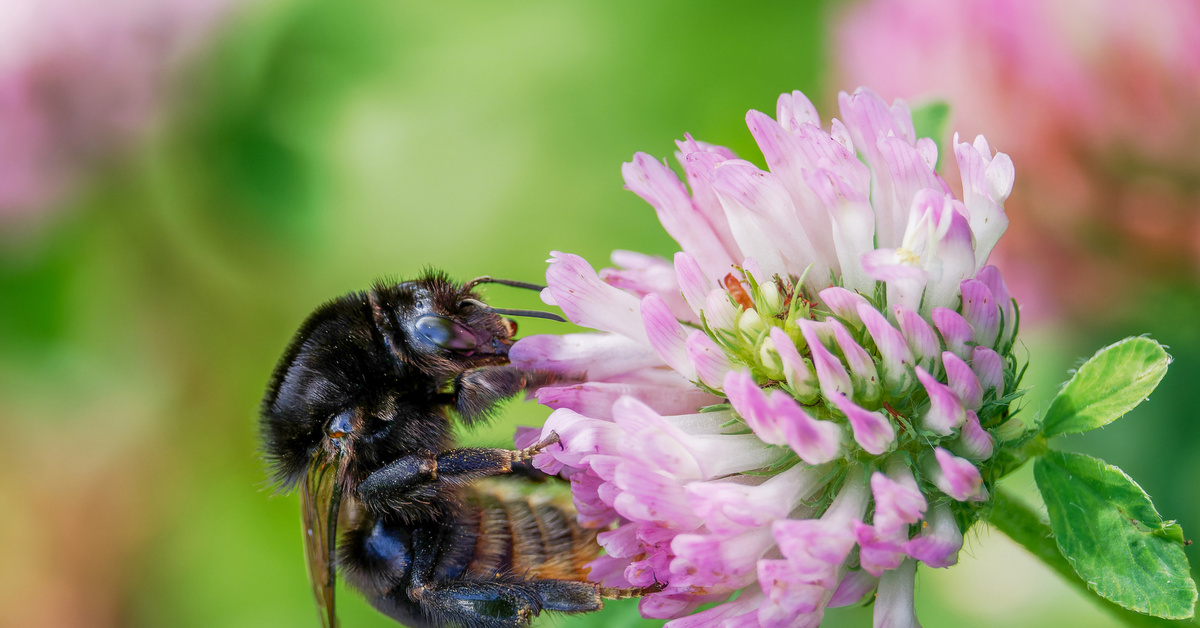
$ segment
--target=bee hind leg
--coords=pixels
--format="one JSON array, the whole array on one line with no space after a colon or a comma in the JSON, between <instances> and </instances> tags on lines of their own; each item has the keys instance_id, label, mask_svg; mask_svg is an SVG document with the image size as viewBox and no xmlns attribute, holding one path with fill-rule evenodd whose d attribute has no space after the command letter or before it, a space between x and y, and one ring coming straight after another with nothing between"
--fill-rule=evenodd
<instances>
[{"instance_id":1,"label":"bee hind leg","mask_svg":"<svg viewBox=\"0 0 1200 628\"><path fill-rule=\"evenodd\" d=\"M603 599L623 599L639 597L662 590L663 585L659 584L649 587L625 588L605 587L589 582L545 579L530 581L535 588L545 610L572 613L592 612L603 608Z\"/></svg>"},{"instance_id":2,"label":"bee hind leg","mask_svg":"<svg viewBox=\"0 0 1200 628\"><path fill-rule=\"evenodd\" d=\"M544 609L554 611L570 613L589 612L598 610L603 606L599 587L592 583L576 581L544 579L529 582L535 587Z\"/></svg>"},{"instance_id":3,"label":"bee hind leg","mask_svg":"<svg viewBox=\"0 0 1200 628\"><path fill-rule=\"evenodd\" d=\"M431 582L408 589L406 596L419 607L429 626L469 626L473 628L517 628L528 626L531 620L541 612L543 605L537 591L529 583L479 580L448 580Z\"/></svg>"},{"instance_id":4,"label":"bee hind leg","mask_svg":"<svg viewBox=\"0 0 1200 628\"><path fill-rule=\"evenodd\" d=\"M632 587L628 588L608 587L598 587L598 592L599 596L605 599L624 599L641 597L662 591L666 586L662 583L657 583L647 587Z\"/></svg>"}]
</instances>

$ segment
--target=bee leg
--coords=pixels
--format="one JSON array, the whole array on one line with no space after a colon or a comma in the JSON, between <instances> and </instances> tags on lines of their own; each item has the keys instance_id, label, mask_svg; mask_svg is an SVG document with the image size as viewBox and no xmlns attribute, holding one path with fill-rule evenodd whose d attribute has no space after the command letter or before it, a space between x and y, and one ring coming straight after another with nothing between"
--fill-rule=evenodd
<instances>
[{"instance_id":1,"label":"bee leg","mask_svg":"<svg viewBox=\"0 0 1200 628\"><path fill-rule=\"evenodd\" d=\"M533 617L537 616L543 608L534 588L523 582L513 582L457 579L431 582L409 588L406 593L407 597L414 602L430 620L429 625L443 626L447 625L486 628L511 628L528 626Z\"/></svg>"},{"instance_id":2,"label":"bee leg","mask_svg":"<svg viewBox=\"0 0 1200 628\"><path fill-rule=\"evenodd\" d=\"M461 578L439 580L434 578L441 545L438 531L430 529L418 529L413 536L414 555L409 586L398 587L387 594L388 597L401 598L410 605L416 605L426 617L428 626L469 626L473 628L513 628L527 626L532 618L541 612L543 606L537 591L528 581L500 575L484 580Z\"/></svg>"},{"instance_id":3,"label":"bee leg","mask_svg":"<svg viewBox=\"0 0 1200 628\"><path fill-rule=\"evenodd\" d=\"M486 419L500 402L526 390L532 390L559 381L560 377L548 371L536 370L526 370L508 366L490 366L464 371L455 379L454 405L459 416L469 424Z\"/></svg>"},{"instance_id":4,"label":"bee leg","mask_svg":"<svg viewBox=\"0 0 1200 628\"><path fill-rule=\"evenodd\" d=\"M601 588L593 583L577 581L557 580L534 580L530 582L534 587L541 602L543 609L547 610L570 613L589 612L599 610L603 605L600 592Z\"/></svg>"},{"instance_id":5,"label":"bee leg","mask_svg":"<svg viewBox=\"0 0 1200 628\"><path fill-rule=\"evenodd\" d=\"M369 507L378 504L397 506L430 491L434 483L443 483L455 485L465 484L477 478L511 473L513 463L528 460L542 449L559 441L557 434L552 431L549 437L531 447L520 450L511 450L492 448L459 448L446 451L436 455L409 455L400 458L370 474L358 487L359 495Z\"/></svg>"},{"instance_id":6,"label":"bee leg","mask_svg":"<svg viewBox=\"0 0 1200 628\"><path fill-rule=\"evenodd\" d=\"M651 586L643 587L620 588L618 587L598 587L599 596L604 599L624 599L641 597L662 591L666 585L662 583L657 583Z\"/></svg>"}]
</instances>

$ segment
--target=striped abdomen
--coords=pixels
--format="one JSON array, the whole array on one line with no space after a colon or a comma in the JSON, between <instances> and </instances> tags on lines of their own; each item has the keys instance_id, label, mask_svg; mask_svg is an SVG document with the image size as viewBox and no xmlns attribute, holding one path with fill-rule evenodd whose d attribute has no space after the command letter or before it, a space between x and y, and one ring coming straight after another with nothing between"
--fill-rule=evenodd
<instances>
[{"instance_id":1,"label":"striped abdomen","mask_svg":"<svg viewBox=\"0 0 1200 628\"><path fill-rule=\"evenodd\" d=\"M517 489L508 481L478 481L466 490L463 496L466 505L458 522L462 535L455 553L468 560L467 571L475 575L487 577L506 572L527 579L541 579L586 580L584 566L600 553L595 540L596 531L585 529L578 525L569 501L537 493L530 494Z\"/></svg>"}]
</instances>

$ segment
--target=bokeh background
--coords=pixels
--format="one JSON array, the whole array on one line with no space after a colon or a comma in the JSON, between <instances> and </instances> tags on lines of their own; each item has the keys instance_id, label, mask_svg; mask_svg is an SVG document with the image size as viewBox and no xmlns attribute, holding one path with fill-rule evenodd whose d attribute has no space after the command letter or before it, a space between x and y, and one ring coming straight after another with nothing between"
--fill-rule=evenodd
<instances>
[{"instance_id":1,"label":"bokeh background","mask_svg":"<svg viewBox=\"0 0 1200 628\"><path fill-rule=\"evenodd\" d=\"M829 122L838 90L871 84L886 98L949 98L955 127L969 137L980 131L1016 161L1017 186L1007 206L1012 225L997 259L1024 308L1023 333L1031 364L1024 412L1039 413L1077 360L1126 335L1146 333L1169 345L1176 360L1153 399L1110 427L1060 443L1123 467L1193 536L1200 527L1200 445L1195 393L1200 374L1200 151L1200 10L1190 1L1054 0L799 2L480 0L8 0L0 5L0 557L0 626L93 627L256 627L317 625L303 566L296 496L271 496L256 449L256 408L272 366L299 322L318 303L382 277L408 277L431 265L464 279L483 274L537 281L549 250L575 251L601 266L618 247L668 256L676 250L648 206L621 188L620 164L640 149L667 158L684 131L762 163L742 118L749 107L772 112L777 94L799 88L811 96ZM1116 625L1002 535L981 525L970 534L959 567L920 572L917 609L925 627ZM496 424L462 437L470 443L504 445L516 424L537 424L548 413L530 404L512 403ZM625 602L593 616L542 620L542 626L654 626ZM391 625L348 591L340 597L346 626ZM491 287L488 298L507 307L537 306L533 295ZM827 626L869 626L869 609L831 611ZM1033 497L1027 469L1008 480L1011 490ZM522 321L523 333L562 331L548 322Z\"/></svg>"}]
</instances>

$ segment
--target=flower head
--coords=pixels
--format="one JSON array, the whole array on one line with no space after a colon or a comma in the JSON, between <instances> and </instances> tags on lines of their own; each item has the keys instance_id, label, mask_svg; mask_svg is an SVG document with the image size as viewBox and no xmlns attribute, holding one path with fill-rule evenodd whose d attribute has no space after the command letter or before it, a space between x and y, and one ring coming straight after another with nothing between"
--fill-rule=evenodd
<instances>
[{"instance_id":1,"label":"flower head","mask_svg":"<svg viewBox=\"0 0 1200 628\"><path fill-rule=\"evenodd\" d=\"M954 146L968 193L960 202L936 170L937 145L916 135L905 103L888 104L866 89L839 97L844 121L833 120L826 131L810 102L798 92L780 96L776 118L752 110L746 120L770 167L765 171L721 148L685 139L677 156L689 186L662 162L640 153L623 169L628 187L650 203L683 250L671 261L619 252L613 260L624 268L597 271L576 255L553 253L544 299L596 333L522 339L510 351L514 365L556 371L584 381L537 390L537 399L556 409L542 430L522 432L520 446L557 431L562 441L534 459L539 468L569 477L582 523L599 527L606 554L592 564L592 577L611 586L665 585L640 603L645 616L675 619L670 625L816 626L828 606L854 603L877 587L876 625L915 625L912 596L917 563L943 568L955 563L966 526L976 519L1002 469L994 451L1022 434L1008 416L1016 385L1016 312L998 271L986 262L1007 223L1001 206L1012 183L1012 163L982 140ZM704 603L726 600L736 597L696 615L688 615Z\"/></svg>"}]
</instances>

